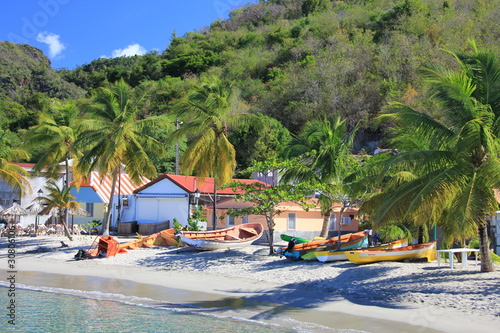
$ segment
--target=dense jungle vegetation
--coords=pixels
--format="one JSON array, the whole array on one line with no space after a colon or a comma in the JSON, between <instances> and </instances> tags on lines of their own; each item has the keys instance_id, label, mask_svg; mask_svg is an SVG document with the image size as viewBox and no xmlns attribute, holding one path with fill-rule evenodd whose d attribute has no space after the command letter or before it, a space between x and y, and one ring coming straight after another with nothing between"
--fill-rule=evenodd
<instances>
[{"instance_id":1,"label":"dense jungle vegetation","mask_svg":"<svg viewBox=\"0 0 500 333\"><path fill-rule=\"evenodd\" d=\"M324 116L341 115L351 129L358 125L354 151L364 150L371 152L376 148L386 146L384 128L376 125L374 119L388 102L398 101L429 112L438 109L429 98L428 88L418 71L424 63L452 64L452 59L444 50L462 51L469 47L468 40L475 40L480 47L499 52L499 38L500 0L398 0L333 1L329 0L268 0L232 12L228 20L212 22L209 27L180 36L157 36L171 41L169 47L162 52L151 52L142 56L98 59L71 70L50 68L50 62L41 51L31 46L0 42L0 103L1 135L12 147L19 144L26 129L36 124L38 115L49 110L54 99L83 101L89 98L105 83L123 79L133 88L136 96L147 95L141 101L139 117L167 114L175 121L171 105L200 77L217 76L239 90L237 110L260 115L267 120L266 131L247 124L230 128L230 140L236 147L239 170L249 166L252 160L264 160L278 154L281 146L309 120ZM173 172L173 149L169 149L169 156L154 161L160 172ZM30 161L36 161L39 155L33 147ZM166 134L154 133L156 137L161 138Z\"/></svg>"}]
</instances>

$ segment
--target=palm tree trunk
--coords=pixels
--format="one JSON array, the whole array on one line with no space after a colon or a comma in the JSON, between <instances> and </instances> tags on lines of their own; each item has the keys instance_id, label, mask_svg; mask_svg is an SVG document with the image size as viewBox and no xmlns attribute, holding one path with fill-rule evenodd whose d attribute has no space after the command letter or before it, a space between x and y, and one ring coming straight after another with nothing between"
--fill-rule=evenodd
<instances>
[{"instance_id":1,"label":"palm tree trunk","mask_svg":"<svg viewBox=\"0 0 500 333\"><path fill-rule=\"evenodd\" d=\"M112 182L109 201L108 203L107 212L104 222L102 226L102 235L109 235L110 224L111 220L113 205L113 200L117 179L118 168L113 171L112 178Z\"/></svg>"},{"instance_id":2,"label":"palm tree trunk","mask_svg":"<svg viewBox=\"0 0 500 333\"><path fill-rule=\"evenodd\" d=\"M329 230L330 219L331 213L331 209L329 208L327 212L323 214L323 222L322 229L319 236L322 237L327 238Z\"/></svg>"},{"instance_id":3,"label":"palm tree trunk","mask_svg":"<svg viewBox=\"0 0 500 333\"><path fill-rule=\"evenodd\" d=\"M67 210L68 209L64 208L64 212L60 212L59 215L60 221L63 227L64 232L66 237L71 241L73 240L70 233L66 222L65 217L64 215L67 214Z\"/></svg>"},{"instance_id":4,"label":"palm tree trunk","mask_svg":"<svg viewBox=\"0 0 500 333\"><path fill-rule=\"evenodd\" d=\"M486 227L485 221L482 222L478 229L479 235L480 246L481 266L481 272L492 272L496 271L496 270L493 264L489 248L489 242Z\"/></svg>"},{"instance_id":5,"label":"palm tree trunk","mask_svg":"<svg viewBox=\"0 0 500 333\"><path fill-rule=\"evenodd\" d=\"M72 241L72 238L68 228L68 209L64 207L63 215L61 220L63 225L64 231L69 240ZM65 162L65 178L64 183L63 190L66 190L69 186L69 157L70 156L66 155Z\"/></svg>"},{"instance_id":6,"label":"palm tree trunk","mask_svg":"<svg viewBox=\"0 0 500 333\"><path fill-rule=\"evenodd\" d=\"M219 142L219 137L216 133L215 146L214 153L213 174L214 189L213 194L213 210L212 214L213 226L213 230L217 230L217 188L218 178L217 169Z\"/></svg>"}]
</instances>

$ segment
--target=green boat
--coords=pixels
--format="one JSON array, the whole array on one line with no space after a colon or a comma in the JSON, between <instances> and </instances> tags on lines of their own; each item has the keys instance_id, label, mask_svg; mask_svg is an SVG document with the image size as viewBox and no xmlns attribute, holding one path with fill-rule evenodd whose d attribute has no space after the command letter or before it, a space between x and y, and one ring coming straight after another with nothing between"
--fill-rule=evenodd
<instances>
[{"instance_id":1,"label":"green boat","mask_svg":"<svg viewBox=\"0 0 500 333\"><path fill-rule=\"evenodd\" d=\"M288 235L284 234L280 234L280 238L284 241L285 241L289 242L292 238L295 238L296 242L294 243L299 244L309 242L311 241L308 239L301 238Z\"/></svg>"}]
</instances>

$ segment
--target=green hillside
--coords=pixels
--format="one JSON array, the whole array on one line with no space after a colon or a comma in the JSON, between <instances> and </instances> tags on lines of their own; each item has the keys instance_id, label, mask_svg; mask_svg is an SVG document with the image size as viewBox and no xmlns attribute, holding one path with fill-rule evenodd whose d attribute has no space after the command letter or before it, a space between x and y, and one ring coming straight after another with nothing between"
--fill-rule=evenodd
<instances>
[{"instance_id":1,"label":"green hillside","mask_svg":"<svg viewBox=\"0 0 500 333\"><path fill-rule=\"evenodd\" d=\"M384 105L396 100L420 109L437 110L437 105L430 105L428 93L419 71L421 64L432 62L442 64L452 61L446 49L461 51L470 47L469 40L475 40L479 47L500 51L499 37L500 0L388 0L342 1L320 0L268 0L234 11L228 20L214 22L205 30L189 32L183 36L172 35L169 47L162 52L153 52L140 56L96 60L72 70L54 71L49 68L50 63L39 50L29 46L0 43L0 99L18 103L28 108L33 108L31 94L40 93L50 97L75 99L107 82L113 82L122 78L140 93L149 92L149 97L142 107L142 116L170 113L171 105L195 78L202 76L218 76L239 88L243 109L276 119L292 133L297 133L308 120L318 117L339 114L347 120L350 127L359 126L356 149L364 148L369 151L383 145L384 129L376 126L374 119Z\"/></svg>"}]
</instances>

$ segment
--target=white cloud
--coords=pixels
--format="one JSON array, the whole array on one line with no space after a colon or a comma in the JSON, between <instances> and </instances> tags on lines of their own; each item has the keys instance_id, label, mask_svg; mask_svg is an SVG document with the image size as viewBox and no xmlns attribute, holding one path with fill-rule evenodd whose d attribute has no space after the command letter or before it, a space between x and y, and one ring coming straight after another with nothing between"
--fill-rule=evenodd
<instances>
[{"instance_id":1,"label":"white cloud","mask_svg":"<svg viewBox=\"0 0 500 333\"><path fill-rule=\"evenodd\" d=\"M58 56L66 47L63 43L60 42L60 36L52 33L49 33L45 31L46 32L41 32L37 34L36 40L39 42L47 44L49 47L49 56L50 58L54 58Z\"/></svg>"},{"instance_id":2,"label":"white cloud","mask_svg":"<svg viewBox=\"0 0 500 333\"><path fill-rule=\"evenodd\" d=\"M123 49L118 49L113 51L112 53L112 57L130 56L139 55L144 55L147 51L145 48L140 45L136 43L137 44L132 44Z\"/></svg>"}]
</instances>

